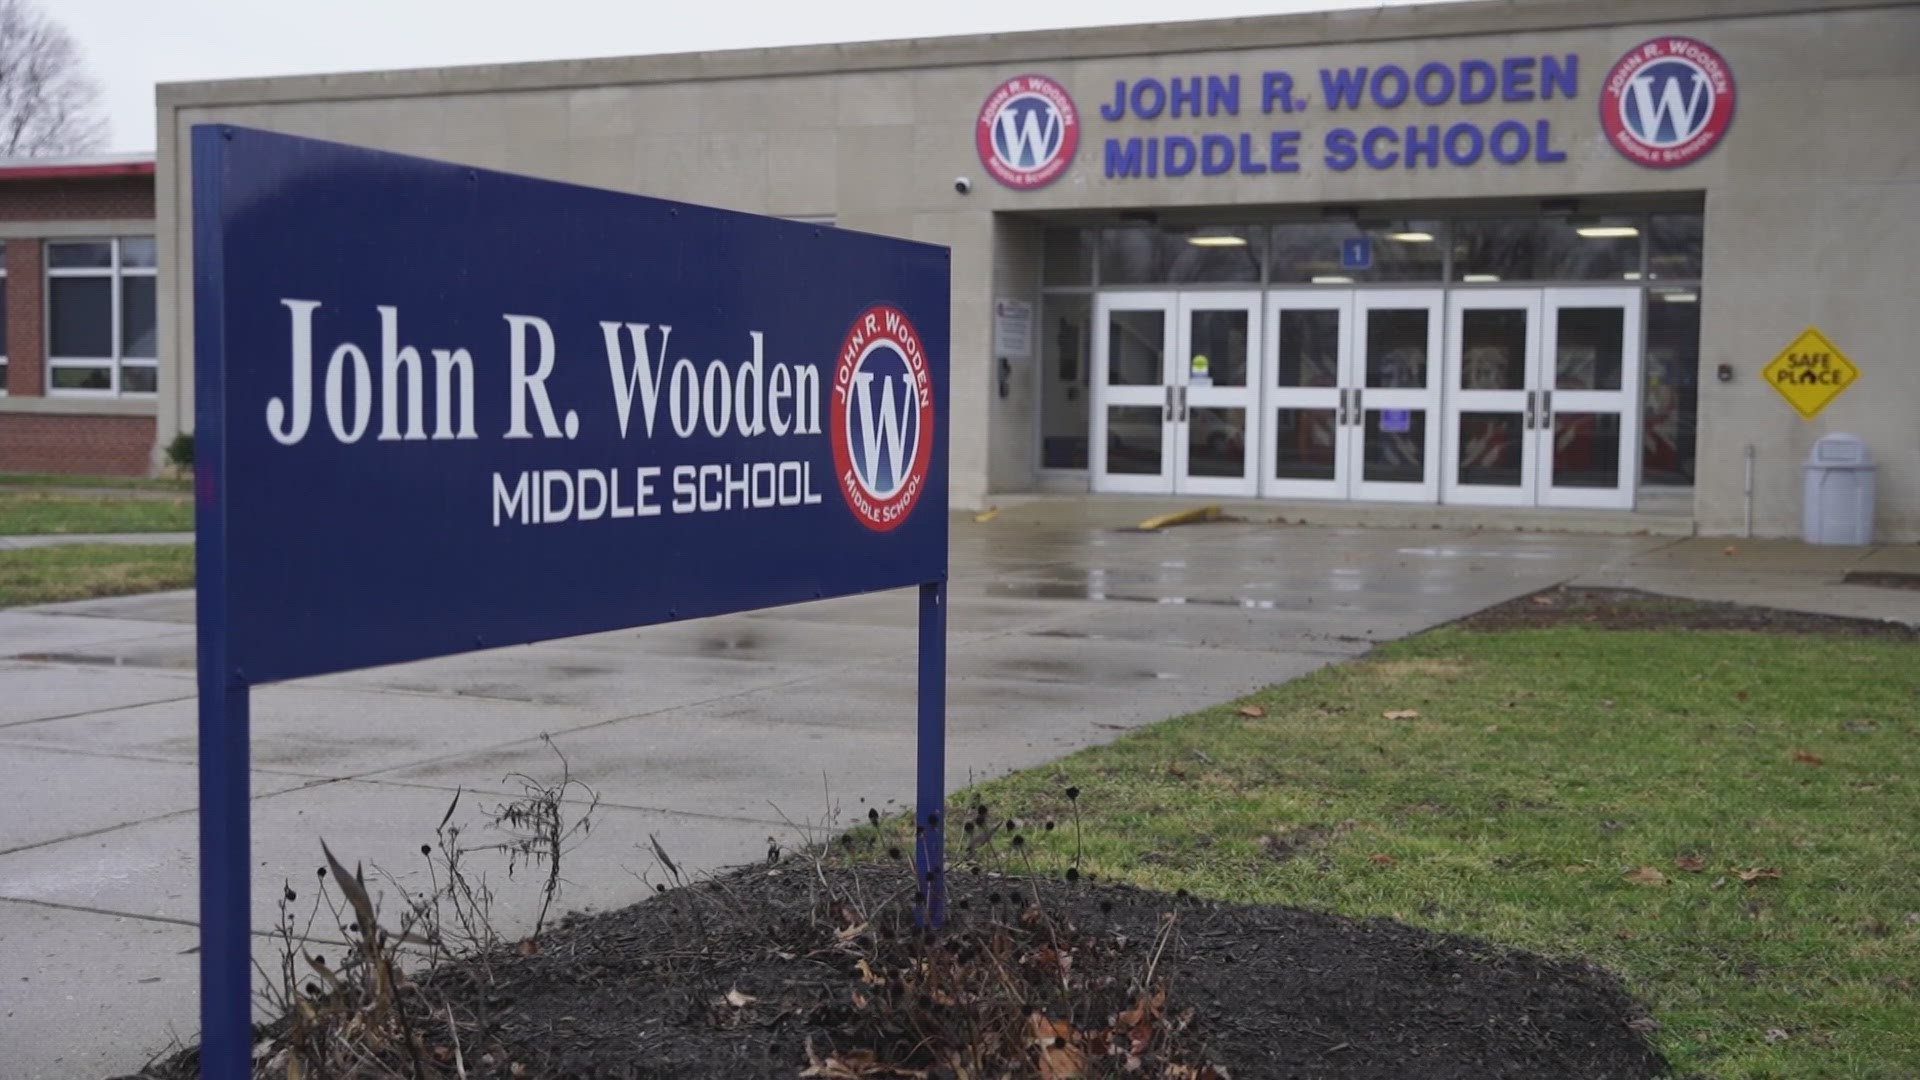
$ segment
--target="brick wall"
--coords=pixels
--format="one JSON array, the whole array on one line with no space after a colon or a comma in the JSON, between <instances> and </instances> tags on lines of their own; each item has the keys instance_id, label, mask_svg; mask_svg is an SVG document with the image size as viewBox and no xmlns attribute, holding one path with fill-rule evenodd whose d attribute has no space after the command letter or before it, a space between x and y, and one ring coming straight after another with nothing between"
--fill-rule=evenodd
<instances>
[{"instance_id":1,"label":"brick wall","mask_svg":"<svg viewBox=\"0 0 1920 1080\"><path fill-rule=\"evenodd\" d=\"M9 360L7 390L14 396L42 396L45 385L45 351L43 320L45 282L41 241L34 239L13 239L6 242L5 253L8 324L6 341Z\"/></svg>"},{"instance_id":2,"label":"brick wall","mask_svg":"<svg viewBox=\"0 0 1920 1080\"><path fill-rule=\"evenodd\" d=\"M156 439L156 421L151 417L58 415L0 412L0 471L139 476L150 474L150 453Z\"/></svg>"},{"instance_id":3,"label":"brick wall","mask_svg":"<svg viewBox=\"0 0 1920 1080\"><path fill-rule=\"evenodd\" d=\"M92 178L11 180L0 185L0 220L32 220L65 221L93 219L151 219L155 216L154 177L129 175Z\"/></svg>"}]
</instances>

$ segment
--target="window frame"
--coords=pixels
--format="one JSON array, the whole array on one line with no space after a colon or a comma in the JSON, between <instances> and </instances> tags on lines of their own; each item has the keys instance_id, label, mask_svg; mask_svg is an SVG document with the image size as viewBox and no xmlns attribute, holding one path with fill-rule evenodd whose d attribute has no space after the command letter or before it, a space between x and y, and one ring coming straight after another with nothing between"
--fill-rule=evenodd
<instances>
[{"instance_id":1,"label":"window frame","mask_svg":"<svg viewBox=\"0 0 1920 1080\"><path fill-rule=\"evenodd\" d=\"M157 394L158 356L150 357L127 357L124 336L124 282L130 278L154 279L157 296L158 259L150 266L127 266L122 245L128 240L153 242L151 235L103 236L49 238L43 245L42 260L46 284L43 305L43 324L46 329L44 392L48 397L153 399ZM54 281L61 279L105 280L108 284L111 355L106 357L60 357L53 349ZM52 260L56 247L100 243L109 244L110 264L103 267L57 267ZM54 384L57 370L94 369L104 366L109 370L109 385L104 388L59 387ZM123 390L123 370L130 367L152 369L155 383L154 390ZM156 346L158 312L156 307Z\"/></svg>"},{"instance_id":2,"label":"window frame","mask_svg":"<svg viewBox=\"0 0 1920 1080\"><path fill-rule=\"evenodd\" d=\"M11 372L10 351L11 336L9 322L11 318L11 306L7 299L8 280L6 256L6 242L0 239L0 397L9 396Z\"/></svg>"}]
</instances>

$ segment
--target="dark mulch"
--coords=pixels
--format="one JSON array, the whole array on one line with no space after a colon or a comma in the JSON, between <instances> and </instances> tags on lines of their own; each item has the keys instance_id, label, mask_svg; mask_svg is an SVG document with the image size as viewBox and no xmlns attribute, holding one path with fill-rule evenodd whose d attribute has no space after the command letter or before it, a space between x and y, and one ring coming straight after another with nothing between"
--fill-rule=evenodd
<instances>
[{"instance_id":1,"label":"dark mulch","mask_svg":"<svg viewBox=\"0 0 1920 1080\"><path fill-rule=\"evenodd\" d=\"M1624 589L1558 587L1502 604L1465 619L1459 625L1467 629L1493 631L1526 630L1568 626L1604 630L1735 630L1765 633L1842 635L1920 641L1920 628L1889 621L1821 615L1728 603L1689 600Z\"/></svg>"},{"instance_id":2,"label":"dark mulch","mask_svg":"<svg viewBox=\"0 0 1920 1080\"><path fill-rule=\"evenodd\" d=\"M1850 571L1843 578L1844 583L1891 589L1920 590L1920 573L1912 573L1896 571Z\"/></svg>"},{"instance_id":3,"label":"dark mulch","mask_svg":"<svg viewBox=\"0 0 1920 1080\"><path fill-rule=\"evenodd\" d=\"M1108 1028L1133 1000L1167 913L1178 913L1154 979L1167 981L1168 1052L1137 1076L1183 1075L1166 1062L1215 1065L1239 1080L1399 1078L1584 1078L1618 1080L1665 1075L1665 1063L1634 1027L1645 1015L1609 974L1576 960L1553 960L1382 920L1356 920L1284 907L1216 904L1103 883L1023 882L962 872L953 880L954 921L938 948L1012 934L1024 961L1043 948L1030 928L1036 887L1060 951L1072 953L1073 1003L1033 994L1044 1014L1087 1030ZM855 1006L856 994L883 996L857 969L864 955L884 974L906 968L925 944L895 918L875 918L872 945L862 952L836 941L837 919L821 918L820 883L805 860L790 859L777 870L749 869L616 912L570 919L544 937L536 955L497 955L486 962L442 971L430 981L463 1016L486 1016L494 1034L466 1036L465 1063L471 1076L670 1078L705 1080L798 1076L807 1068L809 1039L818 1055L875 1050L879 1062L924 1068L911 1039ZM836 887L878 899L913 888L909 872L869 866L828 870ZM1085 1076L1122 1076L1118 1057L1092 1058ZM1036 1058L1007 1076L1041 1076Z\"/></svg>"}]
</instances>

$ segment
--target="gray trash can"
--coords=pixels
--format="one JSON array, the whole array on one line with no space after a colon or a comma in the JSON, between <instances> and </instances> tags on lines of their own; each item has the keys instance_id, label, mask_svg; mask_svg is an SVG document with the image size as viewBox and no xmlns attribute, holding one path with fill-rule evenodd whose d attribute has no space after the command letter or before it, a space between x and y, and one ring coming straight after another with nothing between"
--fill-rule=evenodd
<instances>
[{"instance_id":1,"label":"gray trash can","mask_svg":"<svg viewBox=\"0 0 1920 1080\"><path fill-rule=\"evenodd\" d=\"M1838 433L1819 438L1804 465L1803 539L1811 545L1867 545L1873 542L1877 467L1863 439L1851 434Z\"/></svg>"}]
</instances>

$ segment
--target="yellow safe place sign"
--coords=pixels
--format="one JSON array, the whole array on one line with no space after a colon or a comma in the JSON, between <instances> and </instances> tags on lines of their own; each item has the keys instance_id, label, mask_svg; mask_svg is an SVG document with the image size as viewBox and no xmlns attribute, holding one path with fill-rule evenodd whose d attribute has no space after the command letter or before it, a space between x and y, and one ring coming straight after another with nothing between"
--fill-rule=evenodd
<instances>
[{"instance_id":1,"label":"yellow safe place sign","mask_svg":"<svg viewBox=\"0 0 1920 1080\"><path fill-rule=\"evenodd\" d=\"M1805 419L1811 420L1851 385L1860 375L1858 368L1818 328L1810 327L1763 369L1764 378Z\"/></svg>"}]
</instances>

